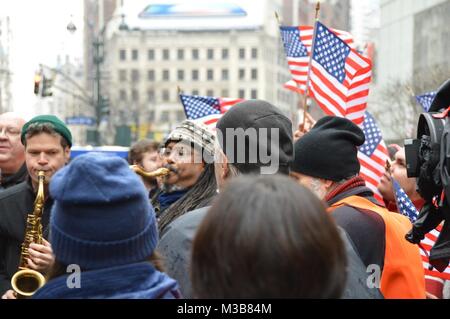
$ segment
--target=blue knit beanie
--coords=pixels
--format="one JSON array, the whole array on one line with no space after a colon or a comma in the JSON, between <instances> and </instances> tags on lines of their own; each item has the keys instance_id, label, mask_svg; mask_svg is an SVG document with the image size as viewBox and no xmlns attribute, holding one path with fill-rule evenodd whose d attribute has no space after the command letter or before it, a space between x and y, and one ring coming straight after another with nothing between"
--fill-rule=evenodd
<instances>
[{"instance_id":1,"label":"blue knit beanie","mask_svg":"<svg viewBox=\"0 0 450 319\"><path fill-rule=\"evenodd\" d=\"M83 269L97 269L143 261L150 256L157 244L158 234L154 210L149 201L147 192L141 180L129 167L125 160L118 157L112 157L97 153L89 153L75 158L70 164L57 172L52 179L50 185L50 194L55 201L52 209L50 239L53 251L58 261L66 265L77 264Z\"/></svg>"}]
</instances>

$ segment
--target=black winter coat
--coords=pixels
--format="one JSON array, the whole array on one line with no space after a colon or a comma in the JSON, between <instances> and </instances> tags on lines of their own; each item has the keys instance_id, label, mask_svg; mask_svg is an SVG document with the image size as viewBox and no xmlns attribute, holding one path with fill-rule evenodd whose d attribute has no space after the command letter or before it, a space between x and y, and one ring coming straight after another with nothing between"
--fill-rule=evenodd
<instances>
[{"instance_id":1,"label":"black winter coat","mask_svg":"<svg viewBox=\"0 0 450 319\"><path fill-rule=\"evenodd\" d=\"M32 213L34 208L35 194L31 185L31 181L27 180L0 193L0 296L10 288L10 281L13 274L17 271L20 257L20 246L24 240L26 225L27 214ZM51 207L54 201L49 198L45 202L42 220L44 238L48 238L48 225Z\"/></svg>"}]
</instances>

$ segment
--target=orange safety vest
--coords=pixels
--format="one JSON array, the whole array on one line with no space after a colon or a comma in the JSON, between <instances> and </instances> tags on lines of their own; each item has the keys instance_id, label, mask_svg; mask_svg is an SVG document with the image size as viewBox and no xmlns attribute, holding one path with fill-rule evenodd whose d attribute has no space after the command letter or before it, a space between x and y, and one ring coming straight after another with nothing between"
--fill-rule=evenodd
<instances>
[{"instance_id":1,"label":"orange safety vest","mask_svg":"<svg viewBox=\"0 0 450 319\"><path fill-rule=\"evenodd\" d=\"M332 205L328 210L330 212L344 205L352 207L359 210L367 210L375 212L382 217L385 224L385 248L384 265L381 277L380 289L385 298L406 298L425 298L425 276L419 249L416 245L409 243L405 238L406 233L410 230L412 225L408 218L400 214L391 212L384 208L379 206L364 198L359 196L350 196Z\"/></svg>"}]
</instances>

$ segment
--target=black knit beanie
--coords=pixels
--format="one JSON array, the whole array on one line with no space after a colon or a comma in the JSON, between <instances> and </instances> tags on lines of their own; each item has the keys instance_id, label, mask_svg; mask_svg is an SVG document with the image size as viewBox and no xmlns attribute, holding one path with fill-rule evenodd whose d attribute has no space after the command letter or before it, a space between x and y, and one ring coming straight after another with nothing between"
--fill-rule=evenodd
<instances>
[{"instance_id":1,"label":"black knit beanie","mask_svg":"<svg viewBox=\"0 0 450 319\"><path fill-rule=\"evenodd\" d=\"M244 174L254 173L261 174L261 167L268 167L273 164L277 165L277 173L289 174L289 165L293 158L292 122L277 108L268 102L261 100L246 100L235 105L223 115L216 125L218 136L218 141L223 151L226 155L230 163L234 164L239 171ZM263 158L261 154L267 155L271 159L277 157L276 164L273 161L267 162L267 158ZM245 140L245 143L238 145L238 139ZM274 129L277 131L277 135L272 134ZM257 134L251 134L252 131ZM234 134L226 134L231 132ZM243 160L239 160L241 156Z\"/></svg>"},{"instance_id":2,"label":"black knit beanie","mask_svg":"<svg viewBox=\"0 0 450 319\"><path fill-rule=\"evenodd\" d=\"M359 127L349 120L344 118L332 116L326 116L318 121L311 131L306 134L295 143L294 148L295 158L291 165L291 170L308 176L334 181L340 181L349 177L359 174L360 169L360 165L357 157L358 147L364 143L365 139L364 133Z\"/></svg>"}]
</instances>

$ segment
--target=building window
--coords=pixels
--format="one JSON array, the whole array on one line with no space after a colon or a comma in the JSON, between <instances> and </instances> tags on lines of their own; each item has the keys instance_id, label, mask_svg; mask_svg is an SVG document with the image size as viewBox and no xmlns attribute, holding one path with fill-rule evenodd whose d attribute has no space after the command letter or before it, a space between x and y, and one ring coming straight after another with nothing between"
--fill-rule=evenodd
<instances>
[{"instance_id":1,"label":"building window","mask_svg":"<svg viewBox=\"0 0 450 319\"><path fill-rule=\"evenodd\" d=\"M160 121L162 122L166 122L166 124L169 120L169 111L163 111L161 114Z\"/></svg>"},{"instance_id":2,"label":"building window","mask_svg":"<svg viewBox=\"0 0 450 319\"><path fill-rule=\"evenodd\" d=\"M199 71L197 70L192 70L192 80L198 80L199 78Z\"/></svg>"},{"instance_id":3,"label":"building window","mask_svg":"<svg viewBox=\"0 0 450 319\"><path fill-rule=\"evenodd\" d=\"M184 79L184 70L178 70L177 72L177 76L179 81L183 81Z\"/></svg>"},{"instance_id":4,"label":"building window","mask_svg":"<svg viewBox=\"0 0 450 319\"><path fill-rule=\"evenodd\" d=\"M122 70L124 69L120 70L119 71L119 81L121 82L125 82L127 80L127 76L125 75L127 75L126 70Z\"/></svg>"},{"instance_id":5,"label":"building window","mask_svg":"<svg viewBox=\"0 0 450 319\"><path fill-rule=\"evenodd\" d=\"M257 90L256 89L252 89L251 92L251 99L257 99Z\"/></svg>"},{"instance_id":6,"label":"building window","mask_svg":"<svg viewBox=\"0 0 450 319\"><path fill-rule=\"evenodd\" d=\"M151 89L147 91L147 98L148 102L154 102L155 98L155 94L154 90Z\"/></svg>"},{"instance_id":7,"label":"building window","mask_svg":"<svg viewBox=\"0 0 450 319\"><path fill-rule=\"evenodd\" d=\"M222 80L228 80L229 78L229 73L228 69L222 69Z\"/></svg>"},{"instance_id":8,"label":"building window","mask_svg":"<svg viewBox=\"0 0 450 319\"><path fill-rule=\"evenodd\" d=\"M123 49L119 51L119 57L120 61L125 61L126 59L126 50L123 50Z\"/></svg>"},{"instance_id":9,"label":"building window","mask_svg":"<svg viewBox=\"0 0 450 319\"><path fill-rule=\"evenodd\" d=\"M148 81L154 81L155 79L155 71L153 70L148 70Z\"/></svg>"},{"instance_id":10,"label":"building window","mask_svg":"<svg viewBox=\"0 0 450 319\"><path fill-rule=\"evenodd\" d=\"M138 59L138 55L139 57L138 52L138 50L137 49L133 49L132 52L132 59L133 61L137 61Z\"/></svg>"},{"instance_id":11,"label":"building window","mask_svg":"<svg viewBox=\"0 0 450 319\"><path fill-rule=\"evenodd\" d=\"M186 116L184 111L177 111L176 114L176 118L177 122L180 122L186 119Z\"/></svg>"},{"instance_id":12,"label":"building window","mask_svg":"<svg viewBox=\"0 0 450 319\"><path fill-rule=\"evenodd\" d=\"M184 60L184 50L182 49L178 49L177 52L177 59L180 60Z\"/></svg>"},{"instance_id":13,"label":"building window","mask_svg":"<svg viewBox=\"0 0 450 319\"><path fill-rule=\"evenodd\" d=\"M238 98L244 99L245 97L245 91L244 89L240 89L238 92Z\"/></svg>"},{"instance_id":14,"label":"building window","mask_svg":"<svg viewBox=\"0 0 450 319\"><path fill-rule=\"evenodd\" d=\"M169 60L170 56L170 53L168 49L163 49L163 60Z\"/></svg>"},{"instance_id":15,"label":"building window","mask_svg":"<svg viewBox=\"0 0 450 319\"><path fill-rule=\"evenodd\" d=\"M155 56L155 54L154 49L149 49L148 52L148 60L154 60Z\"/></svg>"},{"instance_id":16,"label":"building window","mask_svg":"<svg viewBox=\"0 0 450 319\"><path fill-rule=\"evenodd\" d=\"M256 48L252 48L251 52L251 56L253 59L257 59L258 57L258 49Z\"/></svg>"},{"instance_id":17,"label":"building window","mask_svg":"<svg viewBox=\"0 0 450 319\"><path fill-rule=\"evenodd\" d=\"M210 60L214 59L214 49L208 49L207 52L207 59Z\"/></svg>"},{"instance_id":18,"label":"building window","mask_svg":"<svg viewBox=\"0 0 450 319\"><path fill-rule=\"evenodd\" d=\"M120 90L119 93L119 97L120 101L127 101L127 94L125 90Z\"/></svg>"},{"instance_id":19,"label":"building window","mask_svg":"<svg viewBox=\"0 0 450 319\"><path fill-rule=\"evenodd\" d=\"M208 69L207 72L207 80L213 80L214 76L213 71L212 69Z\"/></svg>"},{"instance_id":20,"label":"building window","mask_svg":"<svg viewBox=\"0 0 450 319\"><path fill-rule=\"evenodd\" d=\"M132 82L138 82L140 77L139 70L135 69L132 69L131 72L131 78Z\"/></svg>"},{"instance_id":21,"label":"building window","mask_svg":"<svg viewBox=\"0 0 450 319\"><path fill-rule=\"evenodd\" d=\"M258 76L258 72L256 71L259 71L255 68L251 69L251 79L253 80L257 80Z\"/></svg>"},{"instance_id":22,"label":"building window","mask_svg":"<svg viewBox=\"0 0 450 319\"><path fill-rule=\"evenodd\" d=\"M192 95L199 95L199 91L197 89L193 89L195 90L192 90Z\"/></svg>"},{"instance_id":23,"label":"building window","mask_svg":"<svg viewBox=\"0 0 450 319\"><path fill-rule=\"evenodd\" d=\"M241 68L240 68L238 72L239 79L241 80L245 79L245 69Z\"/></svg>"},{"instance_id":24,"label":"building window","mask_svg":"<svg viewBox=\"0 0 450 319\"><path fill-rule=\"evenodd\" d=\"M132 100L136 102L139 101L139 92L136 90L132 90Z\"/></svg>"},{"instance_id":25,"label":"building window","mask_svg":"<svg viewBox=\"0 0 450 319\"><path fill-rule=\"evenodd\" d=\"M194 60L198 60L199 58L199 50L197 49L192 49L192 59Z\"/></svg>"},{"instance_id":26,"label":"building window","mask_svg":"<svg viewBox=\"0 0 450 319\"><path fill-rule=\"evenodd\" d=\"M245 48L240 48L239 51L239 58L241 59L245 59Z\"/></svg>"},{"instance_id":27,"label":"building window","mask_svg":"<svg viewBox=\"0 0 450 319\"><path fill-rule=\"evenodd\" d=\"M162 93L162 99L164 102L168 102L170 99L170 95L168 90L163 90Z\"/></svg>"},{"instance_id":28,"label":"building window","mask_svg":"<svg viewBox=\"0 0 450 319\"><path fill-rule=\"evenodd\" d=\"M229 91L227 89L223 89L221 92L221 96L224 97L229 97Z\"/></svg>"},{"instance_id":29,"label":"building window","mask_svg":"<svg viewBox=\"0 0 450 319\"><path fill-rule=\"evenodd\" d=\"M148 121L151 122L155 121L155 112L156 111L152 110L148 112Z\"/></svg>"},{"instance_id":30,"label":"building window","mask_svg":"<svg viewBox=\"0 0 450 319\"><path fill-rule=\"evenodd\" d=\"M169 70L165 69L164 71L163 69L163 74L162 79L165 80L169 80Z\"/></svg>"},{"instance_id":31,"label":"building window","mask_svg":"<svg viewBox=\"0 0 450 319\"><path fill-rule=\"evenodd\" d=\"M225 49L222 49L222 59L228 59L229 55L229 50L227 48L223 48Z\"/></svg>"},{"instance_id":32,"label":"building window","mask_svg":"<svg viewBox=\"0 0 450 319\"><path fill-rule=\"evenodd\" d=\"M214 96L214 91L209 89L209 90L206 91L206 95L211 97Z\"/></svg>"}]
</instances>

